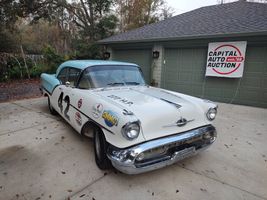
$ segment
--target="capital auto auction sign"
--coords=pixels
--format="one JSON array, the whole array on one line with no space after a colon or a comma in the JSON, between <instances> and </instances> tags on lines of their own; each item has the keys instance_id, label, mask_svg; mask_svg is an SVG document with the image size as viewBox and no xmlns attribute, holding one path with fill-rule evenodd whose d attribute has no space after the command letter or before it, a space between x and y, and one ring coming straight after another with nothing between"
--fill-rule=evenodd
<instances>
[{"instance_id":1,"label":"capital auto auction sign","mask_svg":"<svg viewBox=\"0 0 267 200\"><path fill-rule=\"evenodd\" d=\"M206 76L226 77L233 78L238 78L242 77L244 68L245 55L247 42L245 41L242 41L238 42L227 42L213 43L209 43L206 71Z\"/></svg>"}]
</instances>

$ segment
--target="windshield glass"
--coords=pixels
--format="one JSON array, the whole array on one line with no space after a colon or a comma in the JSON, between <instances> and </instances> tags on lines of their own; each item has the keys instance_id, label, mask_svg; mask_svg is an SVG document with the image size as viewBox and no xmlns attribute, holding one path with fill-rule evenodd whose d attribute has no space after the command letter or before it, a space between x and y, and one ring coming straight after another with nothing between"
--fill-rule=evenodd
<instances>
[{"instance_id":1,"label":"windshield glass","mask_svg":"<svg viewBox=\"0 0 267 200\"><path fill-rule=\"evenodd\" d=\"M138 67L134 66L120 65L122 66L99 66L91 67L87 68L83 74L83 75L82 79L86 79L89 81L92 88L112 87L116 86L135 85L145 85L145 82L143 78L141 70Z\"/></svg>"}]
</instances>

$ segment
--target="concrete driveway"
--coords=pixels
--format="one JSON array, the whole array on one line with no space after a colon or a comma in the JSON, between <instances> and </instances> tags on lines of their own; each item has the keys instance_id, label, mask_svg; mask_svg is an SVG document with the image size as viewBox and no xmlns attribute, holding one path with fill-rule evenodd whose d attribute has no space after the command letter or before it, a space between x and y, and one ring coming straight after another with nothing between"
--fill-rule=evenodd
<instances>
[{"instance_id":1,"label":"concrete driveway","mask_svg":"<svg viewBox=\"0 0 267 200\"><path fill-rule=\"evenodd\" d=\"M93 199L97 200L102 199L180 199L231 199L235 200L242 199L267 199L267 110L258 108L223 104L219 104L219 114L215 122L218 132L218 139L210 149L198 155L171 166L152 172L132 176L118 173L113 170L107 171L101 171L95 166L92 141L81 137L66 123L59 117L55 117L48 113L46 98L41 98L0 104L0 200L19 199L23 200L56 199Z\"/></svg>"}]
</instances>

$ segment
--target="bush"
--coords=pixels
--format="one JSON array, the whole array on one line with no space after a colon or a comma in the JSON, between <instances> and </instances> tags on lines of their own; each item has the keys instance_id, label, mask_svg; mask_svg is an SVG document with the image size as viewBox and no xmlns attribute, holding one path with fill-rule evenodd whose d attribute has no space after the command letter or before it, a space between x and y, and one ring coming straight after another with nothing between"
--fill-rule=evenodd
<instances>
[{"instance_id":1,"label":"bush","mask_svg":"<svg viewBox=\"0 0 267 200\"><path fill-rule=\"evenodd\" d=\"M51 73L55 73L56 71L56 70L61 63L65 61L64 57L61 55L56 53L55 49L53 49L50 45L46 45L48 46L44 47L43 52L44 57L48 68L47 67L48 71L46 72Z\"/></svg>"},{"instance_id":2,"label":"bush","mask_svg":"<svg viewBox=\"0 0 267 200\"><path fill-rule=\"evenodd\" d=\"M10 54L0 54L0 74L1 74L0 78L0 82L3 82L11 80L11 79L15 79L28 78L28 74L26 69L25 66L24 60L21 56ZM46 66L42 60L40 60L37 63L30 58L26 58L26 61L30 77L32 78L35 77L39 77L42 72L45 72L49 70Z\"/></svg>"},{"instance_id":3,"label":"bush","mask_svg":"<svg viewBox=\"0 0 267 200\"><path fill-rule=\"evenodd\" d=\"M29 70L30 76L34 78L39 77L40 77L41 73L45 72L45 69L43 65L39 64L35 66L34 66Z\"/></svg>"}]
</instances>

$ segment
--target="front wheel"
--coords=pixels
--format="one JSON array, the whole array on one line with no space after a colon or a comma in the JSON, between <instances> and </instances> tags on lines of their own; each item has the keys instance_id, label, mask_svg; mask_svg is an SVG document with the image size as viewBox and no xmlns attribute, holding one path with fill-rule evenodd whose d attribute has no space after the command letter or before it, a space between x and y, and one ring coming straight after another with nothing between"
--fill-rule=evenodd
<instances>
[{"instance_id":1,"label":"front wheel","mask_svg":"<svg viewBox=\"0 0 267 200\"><path fill-rule=\"evenodd\" d=\"M95 160L98 167L103 170L108 169L109 169L112 167L111 162L108 158L106 153L107 151L108 143L107 143L104 135L102 131L98 129L94 131L94 144Z\"/></svg>"},{"instance_id":2,"label":"front wheel","mask_svg":"<svg viewBox=\"0 0 267 200\"><path fill-rule=\"evenodd\" d=\"M52 115L56 115L58 113L56 111L51 104L49 96L48 98L47 96L48 100L48 104L49 110Z\"/></svg>"}]
</instances>

